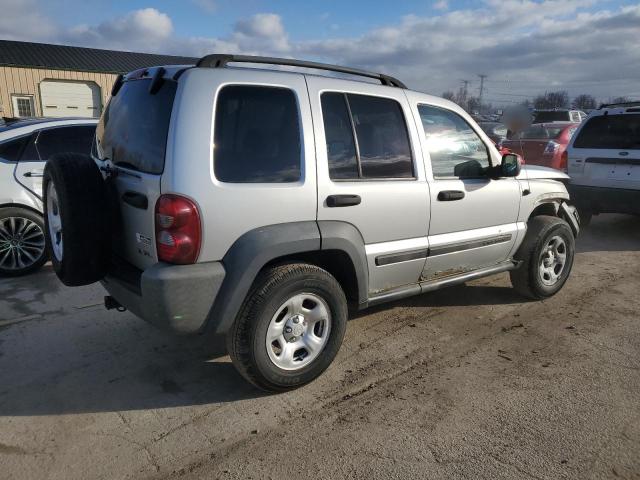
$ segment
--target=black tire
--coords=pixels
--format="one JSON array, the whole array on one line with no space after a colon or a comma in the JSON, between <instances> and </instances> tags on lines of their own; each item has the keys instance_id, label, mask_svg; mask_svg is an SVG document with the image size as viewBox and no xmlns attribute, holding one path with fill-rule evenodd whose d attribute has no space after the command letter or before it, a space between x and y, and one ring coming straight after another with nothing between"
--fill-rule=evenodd
<instances>
[{"instance_id":1,"label":"black tire","mask_svg":"<svg viewBox=\"0 0 640 480\"><path fill-rule=\"evenodd\" d=\"M78 286L91 284L103 278L107 271L110 250L109 207L106 185L98 168L92 159L86 155L71 153L65 153L52 157L46 164L43 180L46 246L55 272L64 284L70 286ZM49 185L53 182L57 196L57 204L50 203L59 215L62 225L62 255L59 259L52 246L49 212Z\"/></svg>"},{"instance_id":2,"label":"black tire","mask_svg":"<svg viewBox=\"0 0 640 480\"><path fill-rule=\"evenodd\" d=\"M322 374L331 363L339 351L345 333L348 315L346 297L341 287L334 277L326 271L316 266L307 264L288 264L267 269L259 275L233 325L227 336L227 345L228 351L235 366L244 378L260 389L272 392L280 392L295 389L312 381ZM307 293L316 295L323 299L328 307L331 317L331 325L326 343L316 358L299 370L289 371L278 367L269 357L265 343L269 324L280 306L288 299L300 293Z\"/></svg>"},{"instance_id":3,"label":"black tire","mask_svg":"<svg viewBox=\"0 0 640 480\"><path fill-rule=\"evenodd\" d=\"M0 276L21 276L37 271L47 260L47 255L45 247L45 229L43 217L30 209L18 207L5 207L0 209ZM11 245L16 240L20 243ZM23 240L26 244L22 244Z\"/></svg>"},{"instance_id":4,"label":"black tire","mask_svg":"<svg viewBox=\"0 0 640 480\"><path fill-rule=\"evenodd\" d=\"M526 236L515 256L516 260L522 261L522 265L517 269L510 272L511 282L516 291L528 298L539 300L553 296L561 289L568 278L572 267L575 254L575 241L573 233L566 221L557 217L549 216L537 216L529 220ZM557 279L553 285L548 285L543 282L540 271L540 266L545 249L549 242L556 236L560 237L564 242L566 259Z\"/></svg>"}]
</instances>

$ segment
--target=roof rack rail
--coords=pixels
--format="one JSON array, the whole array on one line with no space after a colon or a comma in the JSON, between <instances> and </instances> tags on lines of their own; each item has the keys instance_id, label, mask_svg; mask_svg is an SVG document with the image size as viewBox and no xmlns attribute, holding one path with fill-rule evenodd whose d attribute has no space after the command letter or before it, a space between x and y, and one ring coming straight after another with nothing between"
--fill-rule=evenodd
<instances>
[{"instance_id":1,"label":"roof rack rail","mask_svg":"<svg viewBox=\"0 0 640 480\"><path fill-rule=\"evenodd\" d=\"M331 71L365 77L379 80L383 85L396 87L406 89L406 85L398 79L384 74L346 67L322 63L282 58L244 55L218 54L211 54L203 57L197 62L196 67L213 68L223 68L229 63L250 63L267 64L289 66Z\"/></svg>"},{"instance_id":2,"label":"roof rack rail","mask_svg":"<svg viewBox=\"0 0 640 480\"><path fill-rule=\"evenodd\" d=\"M630 101L626 102L616 103L605 104L601 104L598 108L599 109L617 107L631 107L640 106L640 101Z\"/></svg>"}]
</instances>

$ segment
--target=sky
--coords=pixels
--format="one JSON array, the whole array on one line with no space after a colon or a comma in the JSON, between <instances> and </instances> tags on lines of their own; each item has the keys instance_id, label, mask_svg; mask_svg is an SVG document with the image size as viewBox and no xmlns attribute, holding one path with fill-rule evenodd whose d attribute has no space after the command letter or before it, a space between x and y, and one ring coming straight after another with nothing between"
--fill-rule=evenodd
<instances>
[{"instance_id":1,"label":"sky","mask_svg":"<svg viewBox=\"0 0 640 480\"><path fill-rule=\"evenodd\" d=\"M484 99L497 105L513 104L547 91L563 89L573 96L583 93L592 94L600 100L623 96L640 99L640 1L610 0L438 0L434 1L286 0L131 0L127 1L69 0L0 0L0 38L142 52L197 56L209 53L238 53L278 56L320 61L379 71L398 77L411 88L438 95L447 90L459 90L462 80L469 80L469 94L479 94L480 74L487 75L484 87Z\"/></svg>"}]
</instances>

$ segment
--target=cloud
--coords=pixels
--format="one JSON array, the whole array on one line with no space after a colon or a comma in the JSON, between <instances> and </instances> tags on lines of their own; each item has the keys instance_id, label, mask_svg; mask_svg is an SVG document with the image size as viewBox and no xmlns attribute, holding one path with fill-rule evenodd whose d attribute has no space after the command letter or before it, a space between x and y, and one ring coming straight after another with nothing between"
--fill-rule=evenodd
<instances>
[{"instance_id":1,"label":"cloud","mask_svg":"<svg viewBox=\"0 0 640 480\"><path fill-rule=\"evenodd\" d=\"M35 0L0 0L0 37L4 39L24 40L26 31L29 35L28 40L35 41L46 39L55 34L56 30L54 23L40 13L41 9Z\"/></svg>"},{"instance_id":2,"label":"cloud","mask_svg":"<svg viewBox=\"0 0 640 480\"><path fill-rule=\"evenodd\" d=\"M433 4L433 8L436 10L445 11L443 10L448 10L449 6L448 1L446 0L439 0Z\"/></svg>"},{"instance_id":3,"label":"cloud","mask_svg":"<svg viewBox=\"0 0 640 480\"><path fill-rule=\"evenodd\" d=\"M4 12L0 20L0 37L160 53L200 56L211 52L256 54L302 58L376 70L399 77L412 88L437 94L458 87L460 79L469 79L471 92L477 94L477 73L488 74L484 97L498 103L518 101L551 88L567 88L571 94L591 93L605 98L637 92L637 80L640 76L640 50L632 47L640 43L640 5L605 9L584 0L484 0L477 8L445 11L432 16L409 15L394 23L371 29L358 36L340 36L335 30L332 37L315 40L295 40L290 38L281 17L274 13L260 13L238 20L227 35L183 37L175 34L171 17L153 8L142 9L96 24L64 29L41 15L34 0L0 0Z\"/></svg>"},{"instance_id":4,"label":"cloud","mask_svg":"<svg viewBox=\"0 0 640 480\"><path fill-rule=\"evenodd\" d=\"M191 0L193 4L194 4L199 8L205 12L209 14L210 14L214 13L217 9L217 4L216 0Z\"/></svg>"},{"instance_id":5,"label":"cloud","mask_svg":"<svg viewBox=\"0 0 640 480\"><path fill-rule=\"evenodd\" d=\"M126 50L139 49L146 50L155 49L157 45L162 45L170 39L173 33L173 25L169 16L153 8L147 8L131 12L123 16L101 23L96 26L83 25L77 26L60 35L61 39L72 43L101 48L114 48Z\"/></svg>"}]
</instances>

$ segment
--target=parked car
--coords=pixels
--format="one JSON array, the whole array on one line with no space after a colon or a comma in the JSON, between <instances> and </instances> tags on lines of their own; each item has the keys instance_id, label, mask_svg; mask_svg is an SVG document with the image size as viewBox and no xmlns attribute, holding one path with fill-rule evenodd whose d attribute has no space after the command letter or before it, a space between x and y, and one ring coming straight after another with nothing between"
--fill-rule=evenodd
<instances>
[{"instance_id":1,"label":"parked car","mask_svg":"<svg viewBox=\"0 0 640 480\"><path fill-rule=\"evenodd\" d=\"M559 123L539 124L535 124L523 131L513 134L511 139L502 142L502 146L522 156L527 164L544 166L567 172L567 162L566 149L569 142L579 125L575 123Z\"/></svg>"},{"instance_id":2,"label":"parked car","mask_svg":"<svg viewBox=\"0 0 640 480\"><path fill-rule=\"evenodd\" d=\"M45 251L43 209L42 204L42 178L46 160L52 155L64 152L73 152L89 154L97 120L85 119L41 119L8 119L0 128L0 275L22 275L35 271L45 263L47 256Z\"/></svg>"},{"instance_id":3,"label":"parked car","mask_svg":"<svg viewBox=\"0 0 640 480\"><path fill-rule=\"evenodd\" d=\"M582 122L587 116L587 115L584 111L578 110L552 109L554 110L535 110L533 113L533 123L567 122L578 123Z\"/></svg>"},{"instance_id":4,"label":"parked car","mask_svg":"<svg viewBox=\"0 0 640 480\"><path fill-rule=\"evenodd\" d=\"M68 286L101 281L110 295L104 302L108 308L125 308L154 324L182 334L208 331L226 335L230 356L241 374L256 386L273 392L291 389L312 381L330 365L339 350L347 325L348 304L359 309L509 270L515 290L537 300L557 294L570 274L579 224L562 181L568 176L539 166L523 176L517 155L501 155L466 112L450 101L413 91L388 75L308 62L248 56L212 55L203 57L196 66L169 66L145 69L120 77L99 123L92 156L67 154L53 158L45 169L46 236L56 274ZM383 85L299 72L228 66L229 62L276 64L357 75L378 80Z\"/></svg>"},{"instance_id":5,"label":"parked car","mask_svg":"<svg viewBox=\"0 0 640 480\"><path fill-rule=\"evenodd\" d=\"M484 121L478 123L478 124L491 140L497 145L501 145L502 141L507 140L507 128L504 124L497 122L488 122Z\"/></svg>"},{"instance_id":6,"label":"parked car","mask_svg":"<svg viewBox=\"0 0 640 480\"><path fill-rule=\"evenodd\" d=\"M568 148L568 172L571 178L569 188L583 217L587 223L593 214L606 213L623 213L640 215L640 102L604 105L590 113L589 118L580 126Z\"/></svg>"}]
</instances>

